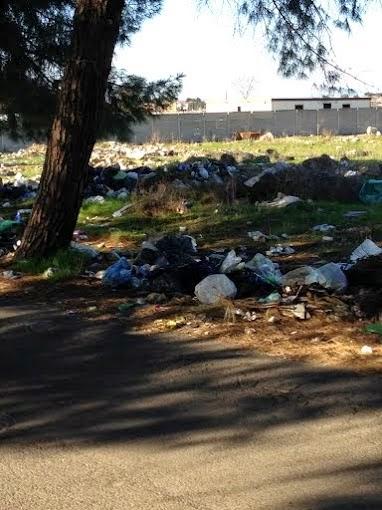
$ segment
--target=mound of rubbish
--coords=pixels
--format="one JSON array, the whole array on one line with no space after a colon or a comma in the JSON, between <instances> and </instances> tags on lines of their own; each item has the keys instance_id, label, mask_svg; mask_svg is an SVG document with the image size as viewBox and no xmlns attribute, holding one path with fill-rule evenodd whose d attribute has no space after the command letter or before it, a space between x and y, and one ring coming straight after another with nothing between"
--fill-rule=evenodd
<instances>
[{"instance_id":1,"label":"mound of rubbish","mask_svg":"<svg viewBox=\"0 0 382 510\"><path fill-rule=\"evenodd\" d=\"M273 149L269 149L265 155L251 154L222 154L220 158L192 156L182 162L171 162L154 166L152 161L141 154L146 154L143 149L131 148L127 153L142 156L143 165L137 167L135 158L130 165L119 162L121 147L113 157L93 157L94 166L89 168L87 183L83 198L98 202L107 197L127 199L132 192L148 192L163 182L177 190L186 192L190 190L219 188L227 195L238 197L250 197L254 202L271 201L279 193L306 199L319 200L323 199L348 202L362 200L368 203L382 201L382 195L380 191L382 172L378 166L370 170L371 174L345 158L337 161L326 155L309 159L300 164L280 160ZM0 207L18 200L32 199L36 196L40 178L28 178L6 166L0 169ZM155 148L155 154L161 153L174 155L174 151L161 152ZM271 162L271 157L277 160Z\"/></svg>"},{"instance_id":2,"label":"mound of rubbish","mask_svg":"<svg viewBox=\"0 0 382 510\"><path fill-rule=\"evenodd\" d=\"M303 199L322 200L333 200L345 202L353 202L359 200L359 194L365 179L364 175L351 169L348 161L337 162L328 156L324 155L318 158L309 159L298 165L282 162L266 167L262 172L250 178L243 184L250 189L250 195L253 201L269 200L279 193L296 195Z\"/></svg>"}]
</instances>

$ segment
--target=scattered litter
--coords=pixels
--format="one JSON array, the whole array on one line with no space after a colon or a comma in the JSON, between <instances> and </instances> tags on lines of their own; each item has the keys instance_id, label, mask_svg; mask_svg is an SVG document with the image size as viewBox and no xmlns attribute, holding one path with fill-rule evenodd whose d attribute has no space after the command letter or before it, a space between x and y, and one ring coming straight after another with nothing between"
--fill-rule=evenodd
<instances>
[{"instance_id":1,"label":"scattered litter","mask_svg":"<svg viewBox=\"0 0 382 510\"><path fill-rule=\"evenodd\" d=\"M382 335L382 324L380 323L376 323L374 324L370 324L366 326L365 331L368 333Z\"/></svg>"},{"instance_id":2,"label":"scattered litter","mask_svg":"<svg viewBox=\"0 0 382 510\"><path fill-rule=\"evenodd\" d=\"M278 303L281 301L282 297L279 292L278 292L275 291L270 294L267 297L258 299L259 303L266 304L271 304Z\"/></svg>"},{"instance_id":3,"label":"scattered litter","mask_svg":"<svg viewBox=\"0 0 382 510\"><path fill-rule=\"evenodd\" d=\"M116 211L112 214L113 218L118 218L122 217L125 212L132 207L132 204L128 204L124 206L123 207Z\"/></svg>"},{"instance_id":4,"label":"scattered litter","mask_svg":"<svg viewBox=\"0 0 382 510\"><path fill-rule=\"evenodd\" d=\"M279 192L275 200L268 202L263 202L259 204L261 207L276 208L285 208L302 202L302 200L298 197L290 195L285 195Z\"/></svg>"},{"instance_id":5,"label":"scattered litter","mask_svg":"<svg viewBox=\"0 0 382 510\"><path fill-rule=\"evenodd\" d=\"M282 279L283 286L288 287L310 286L316 284L320 285L325 288L337 291L343 291L347 286L347 280L346 276L338 264L330 263L319 268L315 268L308 266L303 266L285 274Z\"/></svg>"},{"instance_id":6,"label":"scattered litter","mask_svg":"<svg viewBox=\"0 0 382 510\"><path fill-rule=\"evenodd\" d=\"M363 210L359 210L361 211L349 211L345 213L344 214L343 216L348 219L354 219L367 215L368 212Z\"/></svg>"},{"instance_id":7,"label":"scattered litter","mask_svg":"<svg viewBox=\"0 0 382 510\"><path fill-rule=\"evenodd\" d=\"M42 275L44 277L42 278L48 279L52 278L58 271L58 268L52 267L50 267L44 271Z\"/></svg>"},{"instance_id":8,"label":"scattered litter","mask_svg":"<svg viewBox=\"0 0 382 510\"><path fill-rule=\"evenodd\" d=\"M378 204L382 203L382 180L374 179L368 179L363 185L359 193L359 199L365 204Z\"/></svg>"},{"instance_id":9,"label":"scattered litter","mask_svg":"<svg viewBox=\"0 0 382 510\"><path fill-rule=\"evenodd\" d=\"M195 287L195 294L201 303L206 304L215 304L222 298L235 298L237 291L235 284L224 274L216 274L208 276Z\"/></svg>"},{"instance_id":10,"label":"scattered litter","mask_svg":"<svg viewBox=\"0 0 382 510\"><path fill-rule=\"evenodd\" d=\"M377 246L374 242L369 239L367 239L353 251L350 257L351 262L356 262L361 259L367 258L373 256L379 255L382 253L382 249Z\"/></svg>"},{"instance_id":11,"label":"scattered litter","mask_svg":"<svg viewBox=\"0 0 382 510\"><path fill-rule=\"evenodd\" d=\"M249 232L247 233L248 237L252 239L255 242L264 242L267 238L267 236L260 231L252 231L254 232Z\"/></svg>"},{"instance_id":12,"label":"scattered litter","mask_svg":"<svg viewBox=\"0 0 382 510\"><path fill-rule=\"evenodd\" d=\"M73 240L76 242L81 241L88 240L88 236L86 233L86 232L79 230L75 230L73 234Z\"/></svg>"},{"instance_id":13,"label":"scattered litter","mask_svg":"<svg viewBox=\"0 0 382 510\"><path fill-rule=\"evenodd\" d=\"M15 217L15 221L19 223L24 223L28 219L32 212L32 209L21 209L19 210L18 210Z\"/></svg>"},{"instance_id":14,"label":"scattered litter","mask_svg":"<svg viewBox=\"0 0 382 510\"><path fill-rule=\"evenodd\" d=\"M373 354L373 350L372 347L368 346L369 345L365 345L360 349L360 353L363 355L371 355Z\"/></svg>"},{"instance_id":15,"label":"scattered litter","mask_svg":"<svg viewBox=\"0 0 382 510\"><path fill-rule=\"evenodd\" d=\"M267 256L287 255L295 254L295 251L291 246L283 245L278 244L277 246L273 247L270 248L266 253Z\"/></svg>"},{"instance_id":16,"label":"scattered litter","mask_svg":"<svg viewBox=\"0 0 382 510\"><path fill-rule=\"evenodd\" d=\"M299 303L290 308L291 313L294 317L300 320L306 320L312 317L309 314L306 309L306 305L303 303Z\"/></svg>"},{"instance_id":17,"label":"scattered litter","mask_svg":"<svg viewBox=\"0 0 382 510\"><path fill-rule=\"evenodd\" d=\"M220 269L221 273L228 274L235 271L241 270L244 268L245 264L246 263L242 262L242 258L237 256L235 250L231 250L226 257L222 263Z\"/></svg>"},{"instance_id":18,"label":"scattered litter","mask_svg":"<svg viewBox=\"0 0 382 510\"><path fill-rule=\"evenodd\" d=\"M126 313L128 312L137 306L137 304L133 302L129 302L131 303L124 303L119 305L118 307L118 311L121 313Z\"/></svg>"},{"instance_id":19,"label":"scattered litter","mask_svg":"<svg viewBox=\"0 0 382 510\"><path fill-rule=\"evenodd\" d=\"M72 249L73 249L92 259L97 258L98 258L99 254L99 252L95 249L90 246L84 244L78 243L72 241L70 245Z\"/></svg>"},{"instance_id":20,"label":"scattered litter","mask_svg":"<svg viewBox=\"0 0 382 510\"><path fill-rule=\"evenodd\" d=\"M258 253L253 258L253 259L245 264L246 268L252 271L264 282L274 286L280 286L282 279L282 275L278 265L262 254Z\"/></svg>"},{"instance_id":21,"label":"scattered litter","mask_svg":"<svg viewBox=\"0 0 382 510\"><path fill-rule=\"evenodd\" d=\"M19 228L20 227L19 222L10 220L4 220L0 221L0 235L16 232Z\"/></svg>"},{"instance_id":22,"label":"scattered litter","mask_svg":"<svg viewBox=\"0 0 382 510\"><path fill-rule=\"evenodd\" d=\"M321 224L313 227L312 229L314 232L327 233L336 230L336 228L334 225L326 224Z\"/></svg>"},{"instance_id":23,"label":"scattered litter","mask_svg":"<svg viewBox=\"0 0 382 510\"><path fill-rule=\"evenodd\" d=\"M162 304L166 302L168 300L166 295L162 293L151 293L146 296L145 301L149 304Z\"/></svg>"},{"instance_id":24,"label":"scattered litter","mask_svg":"<svg viewBox=\"0 0 382 510\"><path fill-rule=\"evenodd\" d=\"M4 279L11 280L18 279L22 277L22 273L19 273L12 270L2 271L2 275Z\"/></svg>"},{"instance_id":25,"label":"scattered litter","mask_svg":"<svg viewBox=\"0 0 382 510\"><path fill-rule=\"evenodd\" d=\"M322 239L323 242L333 242L334 240L334 238L330 236L323 236Z\"/></svg>"},{"instance_id":26,"label":"scattered litter","mask_svg":"<svg viewBox=\"0 0 382 510\"><path fill-rule=\"evenodd\" d=\"M257 315L255 312L247 311L246 312L240 309L236 309L235 311L235 315L239 316L245 321L249 322L253 322L257 319Z\"/></svg>"},{"instance_id":27,"label":"scattered litter","mask_svg":"<svg viewBox=\"0 0 382 510\"><path fill-rule=\"evenodd\" d=\"M104 273L102 280L105 285L109 285L115 287L124 286L130 284L132 279L133 273L132 267L125 257L121 257L120 259L107 269Z\"/></svg>"},{"instance_id":28,"label":"scattered litter","mask_svg":"<svg viewBox=\"0 0 382 510\"><path fill-rule=\"evenodd\" d=\"M91 203L99 204L103 204L105 201L105 197L100 195L96 195L98 196L92 196L87 198L82 202L85 204L93 204Z\"/></svg>"}]
</instances>

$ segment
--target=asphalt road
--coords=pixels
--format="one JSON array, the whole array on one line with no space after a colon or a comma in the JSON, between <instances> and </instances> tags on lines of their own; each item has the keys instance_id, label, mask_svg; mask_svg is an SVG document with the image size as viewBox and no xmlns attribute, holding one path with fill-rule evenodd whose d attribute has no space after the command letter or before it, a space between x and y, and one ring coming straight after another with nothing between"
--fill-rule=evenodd
<instances>
[{"instance_id":1,"label":"asphalt road","mask_svg":"<svg viewBox=\"0 0 382 510\"><path fill-rule=\"evenodd\" d=\"M362 376L269 358L224 345L216 339L135 336L119 323L89 322L56 311L0 302L0 510L287 510L382 509L382 419L381 376Z\"/></svg>"}]
</instances>

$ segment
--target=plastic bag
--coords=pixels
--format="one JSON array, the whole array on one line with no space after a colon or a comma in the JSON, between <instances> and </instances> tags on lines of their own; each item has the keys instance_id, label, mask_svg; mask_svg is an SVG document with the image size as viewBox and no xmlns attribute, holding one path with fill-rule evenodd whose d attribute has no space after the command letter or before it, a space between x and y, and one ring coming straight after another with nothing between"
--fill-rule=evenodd
<instances>
[{"instance_id":1,"label":"plastic bag","mask_svg":"<svg viewBox=\"0 0 382 510\"><path fill-rule=\"evenodd\" d=\"M359 196L362 203L369 204L382 204L382 180L374 179L368 179L363 185L360 191Z\"/></svg>"},{"instance_id":2,"label":"plastic bag","mask_svg":"<svg viewBox=\"0 0 382 510\"><path fill-rule=\"evenodd\" d=\"M125 257L121 257L118 261L108 268L105 272L102 280L105 285L109 285L115 287L127 285L131 283L133 270L132 267Z\"/></svg>"},{"instance_id":3,"label":"plastic bag","mask_svg":"<svg viewBox=\"0 0 382 510\"><path fill-rule=\"evenodd\" d=\"M201 303L206 304L215 304L222 298L234 298L237 293L237 289L234 283L224 274L214 274L216 275L211 275L202 280L195 288L195 294Z\"/></svg>"},{"instance_id":4,"label":"plastic bag","mask_svg":"<svg viewBox=\"0 0 382 510\"><path fill-rule=\"evenodd\" d=\"M242 263L242 258L237 256L235 250L231 250L223 261L220 267L220 271L225 274L233 272L244 268L245 263Z\"/></svg>"},{"instance_id":5,"label":"plastic bag","mask_svg":"<svg viewBox=\"0 0 382 510\"><path fill-rule=\"evenodd\" d=\"M276 286L281 285L282 275L280 271L277 263L275 263L268 258L263 255L259 253L254 256L252 260L247 263L245 267L252 271L262 280L266 283Z\"/></svg>"}]
</instances>

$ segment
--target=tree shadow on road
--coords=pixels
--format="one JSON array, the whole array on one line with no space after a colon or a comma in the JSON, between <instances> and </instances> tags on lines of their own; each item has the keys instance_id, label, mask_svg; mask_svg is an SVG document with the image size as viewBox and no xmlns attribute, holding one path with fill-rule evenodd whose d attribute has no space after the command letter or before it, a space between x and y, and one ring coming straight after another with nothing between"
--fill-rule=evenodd
<instances>
[{"instance_id":1,"label":"tree shadow on road","mask_svg":"<svg viewBox=\"0 0 382 510\"><path fill-rule=\"evenodd\" d=\"M276 433L284 427L298 426L305 423L325 425L334 417L348 417L348 426L330 432L339 435L354 433L357 416L381 410L381 378L377 376L363 376L344 371L322 370L311 365L288 362L229 347L209 338L185 338L180 335L150 337L133 333L118 321L100 322L87 320L52 309L16 306L2 306L0 318L0 440L3 445L43 443L86 445L151 441L164 448L175 449L205 445L231 447L272 440L265 435ZM313 500L294 507L315 510L376 509L381 500L369 494L359 501L365 506L353 506L351 497L338 495L330 500ZM381 464L377 463L370 468L372 482L381 474ZM285 479L274 482L275 486L291 482ZM320 479L320 473L311 472L309 476Z\"/></svg>"}]
</instances>

